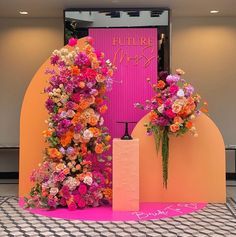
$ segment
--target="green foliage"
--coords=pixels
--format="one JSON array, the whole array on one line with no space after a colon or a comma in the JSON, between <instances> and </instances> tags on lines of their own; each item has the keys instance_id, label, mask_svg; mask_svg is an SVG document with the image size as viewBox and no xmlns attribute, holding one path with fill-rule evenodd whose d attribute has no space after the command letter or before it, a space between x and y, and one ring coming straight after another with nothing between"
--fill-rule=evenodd
<instances>
[{"instance_id":1,"label":"green foliage","mask_svg":"<svg viewBox=\"0 0 236 237\"><path fill-rule=\"evenodd\" d=\"M169 140L168 131L168 127L165 127L163 132L162 143L162 161L163 177L163 184L166 189L167 189L168 173L168 166L169 150Z\"/></svg>"}]
</instances>

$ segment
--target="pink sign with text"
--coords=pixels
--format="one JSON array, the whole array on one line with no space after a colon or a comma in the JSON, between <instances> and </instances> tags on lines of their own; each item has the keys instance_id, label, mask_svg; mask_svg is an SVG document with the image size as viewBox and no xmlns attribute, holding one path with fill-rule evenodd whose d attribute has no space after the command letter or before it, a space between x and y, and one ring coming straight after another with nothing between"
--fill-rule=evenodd
<instances>
[{"instance_id":1,"label":"pink sign with text","mask_svg":"<svg viewBox=\"0 0 236 237\"><path fill-rule=\"evenodd\" d=\"M150 78L152 82L156 82L157 78L158 58L158 51L157 47L158 43L157 28L91 28L89 31L89 35L94 38L94 44L95 48L104 52L106 58L110 59L117 68L117 69L113 77L113 87L112 91L107 93L109 99L107 103L108 105L108 111L104 117L105 121L105 125L109 128L109 132L113 138L122 136L124 132L124 125L115 123L118 121L127 121L138 122L145 114L145 112L134 108L134 103L138 102L142 103L153 95L152 87L146 82L146 78ZM135 125L130 125L130 134L132 129Z\"/></svg>"}]
</instances>

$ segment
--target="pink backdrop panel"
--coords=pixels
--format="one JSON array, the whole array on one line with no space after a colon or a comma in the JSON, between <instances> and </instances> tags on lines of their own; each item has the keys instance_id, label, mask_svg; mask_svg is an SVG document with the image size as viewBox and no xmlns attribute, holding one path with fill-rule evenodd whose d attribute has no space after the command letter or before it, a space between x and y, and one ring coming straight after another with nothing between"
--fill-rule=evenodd
<instances>
[{"instance_id":1,"label":"pink backdrop panel","mask_svg":"<svg viewBox=\"0 0 236 237\"><path fill-rule=\"evenodd\" d=\"M99 28L91 28L89 31L89 35L94 38L94 46L105 53L105 57L108 58L116 65L117 69L113 77L114 81L112 91L107 94L109 99L108 104L108 111L104 117L105 121L105 125L109 128L110 133L112 137L120 137L123 135L124 129L122 124L116 124L117 121L139 121L145 114L145 112L134 108L134 103L137 102L143 103L148 98L150 98L153 92L150 86L146 81L146 78L150 78L154 83L157 79L158 57L158 51L157 47L158 41L156 28L111 28L107 29ZM130 126L130 131L132 130L133 126Z\"/></svg>"}]
</instances>

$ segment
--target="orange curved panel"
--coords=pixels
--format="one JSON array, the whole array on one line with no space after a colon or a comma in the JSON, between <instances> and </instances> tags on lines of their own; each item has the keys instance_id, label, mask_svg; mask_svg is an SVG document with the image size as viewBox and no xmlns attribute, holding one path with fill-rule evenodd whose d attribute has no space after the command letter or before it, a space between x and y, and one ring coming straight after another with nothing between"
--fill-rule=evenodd
<instances>
[{"instance_id":1,"label":"orange curved panel","mask_svg":"<svg viewBox=\"0 0 236 237\"><path fill-rule=\"evenodd\" d=\"M42 135L42 131L46 129L45 121L47 118L47 112L45 108L46 95L42 93L44 89L47 85L47 81L48 77L45 73L46 68L51 67L50 60L49 58L39 69L34 76L31 82L26 91L22 105L21 111L20 124L20 151L19 184L19 196L21 197L27 195L32 187L32 183L30 183L30 176L32 172L38 165L42 161L43 157L43 152L46 145ZM85 42L85 38L81 38L83 39L78 40L78 46L82 49Z\"/></svg>"},{"instance_id":2,"label":"orange curved panel","mask_svg":"<svg viewBox=\"0 0 236 237\"><path fill-rule=\"evenodd\" d=\"M199 135L196 139L188 133L181 137L170 136L169 172L168 183L168 190L163 189L162 181L161 150L157 155L153 136L147 136L144 124L148 119L147 115L140 120L132 132L132 137L140 139L140 202L201 202L224 203L226 200L225 162L225 153L224 142L220 132L212 120L203 114L194 121Z\"/></svg>"}]
</instances>

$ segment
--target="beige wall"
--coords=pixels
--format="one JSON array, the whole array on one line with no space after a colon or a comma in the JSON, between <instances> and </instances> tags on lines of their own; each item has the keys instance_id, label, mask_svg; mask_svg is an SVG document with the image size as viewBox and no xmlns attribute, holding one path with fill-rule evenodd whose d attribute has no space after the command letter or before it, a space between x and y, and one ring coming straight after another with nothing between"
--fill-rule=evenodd
<instances>
[{"instance_id":1,"label":"beige wall","mask_svg":"<svg viewBox=\"0 0 236 237\"><path fill-rule=\"evenodd\" d=\"M224 138L225 144L236 144L236 67L235 63L236 51L236 17L208 17L194 18L186 17L184 18L176 18L172 19L172 69L180 67L184 69L186 72L185 78L193 84L205 100L209 102L210 117L213 119L220 129Z\"/></svg>"},{"instance_id":2,"label":"beige wall","mask_svg":"<svg viewBox=\"0 0 236 237\"><path fill-rule=\"evenodd\" d=\"M19 123L21 103L26 89L34 74L42 63L47 59L55 48L61 48L63 45L63 19L59 18L47 19L33 18L35 19L27 18L23 19L17 18L16 19L0 18L0 145L15 145L19 143Z\"/></svg>"},{"instance_id":3,"label":"beige wall","mask_svg":"<svg viewBox=\"0 0 236 237\"><path fill-rule=\"evenodd\" d=\"M236 68L235 64L236 46L236 18L230 17L213 17L197 18L186 17L172 19L172 68L182 67L187 73L185 78L192 83L201 94L203 98L209 102L210 114L211 118L216 122L222 133L226 144L236 144L236 128L235 124L236 118ZM24 93L32 77L39 67L51 53L56 48L61 48L63 44L63 19L59 18L47 19L34 18L20 19L21 18L14 19L0 18L0 127L0 145L13 145L18 144L19 130L19 123L20 109Z\"/></svg>"}]
</instances>

